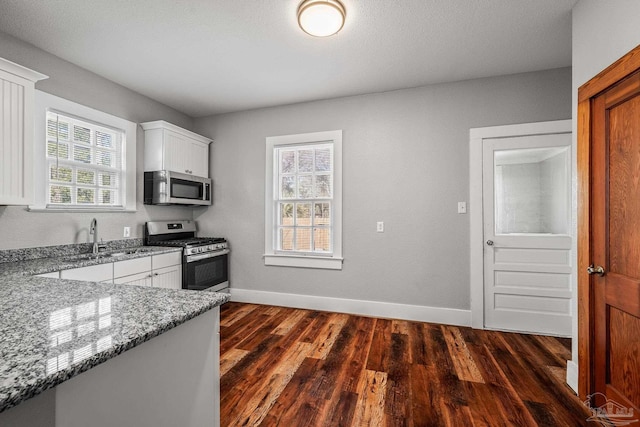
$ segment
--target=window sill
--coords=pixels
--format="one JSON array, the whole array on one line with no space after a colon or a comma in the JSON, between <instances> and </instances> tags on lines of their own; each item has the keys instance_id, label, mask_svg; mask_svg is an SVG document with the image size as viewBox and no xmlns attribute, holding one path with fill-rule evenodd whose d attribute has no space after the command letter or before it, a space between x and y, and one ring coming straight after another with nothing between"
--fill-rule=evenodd
<instances>
[{"instance_id":1,"label":"window sill","mask_svg":"<svg viewBox=\"0 0 640 427\"><path fill-rule=\"evenodd\" d=\"M339 257L304 256L302 255L284 255L264 254L265 266L278 266L304 268L340 270L342 269L343 258Z\"/></svg>"},{"instance_id":2,"label":"window sill","mask_svg":"<svg viewBox=\"0 0 640 427\"><path fill-rule=\"evenodd\" d=\"M80 212L91 213L103 213L107 212L114 213L134 213L138 211L136 209L116 208L79 208L75 207L63 208L49 208L33 206L28 206L27 209L29 212L46 213L76 213Z\"/></svg>"}]
</instances>

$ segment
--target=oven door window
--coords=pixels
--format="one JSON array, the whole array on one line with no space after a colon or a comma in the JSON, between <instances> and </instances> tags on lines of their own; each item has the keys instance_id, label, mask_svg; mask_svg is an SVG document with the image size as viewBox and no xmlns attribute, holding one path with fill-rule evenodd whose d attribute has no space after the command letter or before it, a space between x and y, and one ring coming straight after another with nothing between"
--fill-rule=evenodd
<instances>
[{"instance_id":1,"label":"oven door window","mask_svg":"<svg viewBox=\"0 0 640 427\"><path fill-rule=\"evenodd\" d=\"M203 290L221 283L228 281L228 255L221 255L192 262L186 263L185 272L185 278L183 285L186 289L199 290Z\"/></svg>"},{"instance_id":2,"label":"oven door window","mask_svg":"<svg viewBox=\"0 0 640 427\"><path fill-rule=\"evenodd\" d=\"M204 183L196 182L174 178L172 178L170 186L171 197L174 198L184 199L203 200L203 191Z\"/></svg>"}]
</instances>

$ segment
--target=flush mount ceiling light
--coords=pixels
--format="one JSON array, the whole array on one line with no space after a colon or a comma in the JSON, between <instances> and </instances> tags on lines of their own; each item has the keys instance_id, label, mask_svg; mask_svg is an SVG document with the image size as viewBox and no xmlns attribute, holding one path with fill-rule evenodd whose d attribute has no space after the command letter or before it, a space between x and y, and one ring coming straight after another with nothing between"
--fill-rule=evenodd
<instances>
[{"instance_id":1,"label":"flush mount ceiling light","mask_svg":"<svg viewBox=\"0 0 640 427\"><path fill-rule=\"evenodd\" d=\"M305 0L298 6L298 22L301 29L312 36L323 37L330 36L340 31L344 24L346 13L344 6L337 0Z\"/></svg>"}]
</instances>

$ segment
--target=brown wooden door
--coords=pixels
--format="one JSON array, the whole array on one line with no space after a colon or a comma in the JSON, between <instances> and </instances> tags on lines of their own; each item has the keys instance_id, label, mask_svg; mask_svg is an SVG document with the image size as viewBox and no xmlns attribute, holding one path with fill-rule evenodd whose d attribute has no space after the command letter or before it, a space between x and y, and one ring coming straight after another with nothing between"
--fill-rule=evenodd
<instances>
[{"instance_id":1,"label":"brown wooden door","mask_svg":"<svg viewBox=\"0 0 640 427\"><path fill-rule=\"evenodd\" d=\"M640 414L640 72L636 72L591 99L591 219L590 236L592 252L590 262L605 269L604 275L591 274L590 278L593 295L592 318L593 392L601 392L608 398ZM605 402L601 400L596 404L600 405Z\"/></svg>"}]
</instances>

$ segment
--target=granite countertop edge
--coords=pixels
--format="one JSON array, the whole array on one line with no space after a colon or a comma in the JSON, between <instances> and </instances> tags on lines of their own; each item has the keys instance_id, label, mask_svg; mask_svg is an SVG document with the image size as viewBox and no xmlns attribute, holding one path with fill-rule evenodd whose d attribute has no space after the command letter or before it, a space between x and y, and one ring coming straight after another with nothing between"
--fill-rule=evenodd
<instances>
[{"instance_id":1,"label":"granite countertop edge","mask_svg":"<svg viewBox=\"0 0 640 427\"><path fill-rule=\"evenodd\" d=\"M158 327L143 334L133 339L104 351L95 354L78 364L52 374L38 380L21 388L19 393L10 394L7 398L0 400L0 413L12 408L33 397L99 365L168 331L228 301L228 297L223 294L219 294L223 297L218 301L204 305L197 310L192 311L180 317L158 325Z\"/></svg>"},{"instance_id":2,"label":"granite countertop edge","mask_svg":"<svg viewBox=\"0 0 640 427\"><path fill-rule=\"evenodd\" d=\"M30 276L90 266L117 262L174 252L179 252L183 249L178 247L154 246L143 246L139 247L128 248L128 250L139 249L141 252L130 253L114 256L111 254L123 252L123 250L115 250L101 253L94 258L79 258L89 254L75 254L25 260L12 262L0 263L0 279L4 276Z\"/></svg>"},{"instance_id":3,"label":"granite countertop edge","mask_svg":"<svg viewBox=\"0 0 640 427\"><path fill-rule=\"evenodd\" d=\"M46 258L27 259L0 263L0 291L9 289L20 294L21 298L28 297L27 293L59 285L62 293L56 298L62 301L74 292L69 287L77 286L79 295L89 288L104 286L112 293L124 295L128 292L149 296L161 302L163 298L171 298L179 307L177 312L171 313L170 317L158 320L141 330L125 331L121 341L108 348L50 374L35 374L30 378L23 378L28 365L22 366L21 360L9 360L17 374L13 380L8 377L0 377L0 388L0 413L12 408L29 399L119 355L196 317L228 301L230 297L228 294L186 290L171 290L130 285L109 284L105 285L99 283L76 281L64 279L35 277L38 275L57 271L128 260L181 251L182 248L142 246L127 249L143 249L139 252L128 253L117 256L99 257L95 259L73 259L81 254L63 254ZM4 354L0 345L0 353L10 358L12 354ZM189 298L186 293L192 293L196 298ZM11 301L3 302L11 307ZM118 253L122 250L114 250L109 252ZM0 329L4 326L0 322Z\"/></svg>"}]
</instances>

